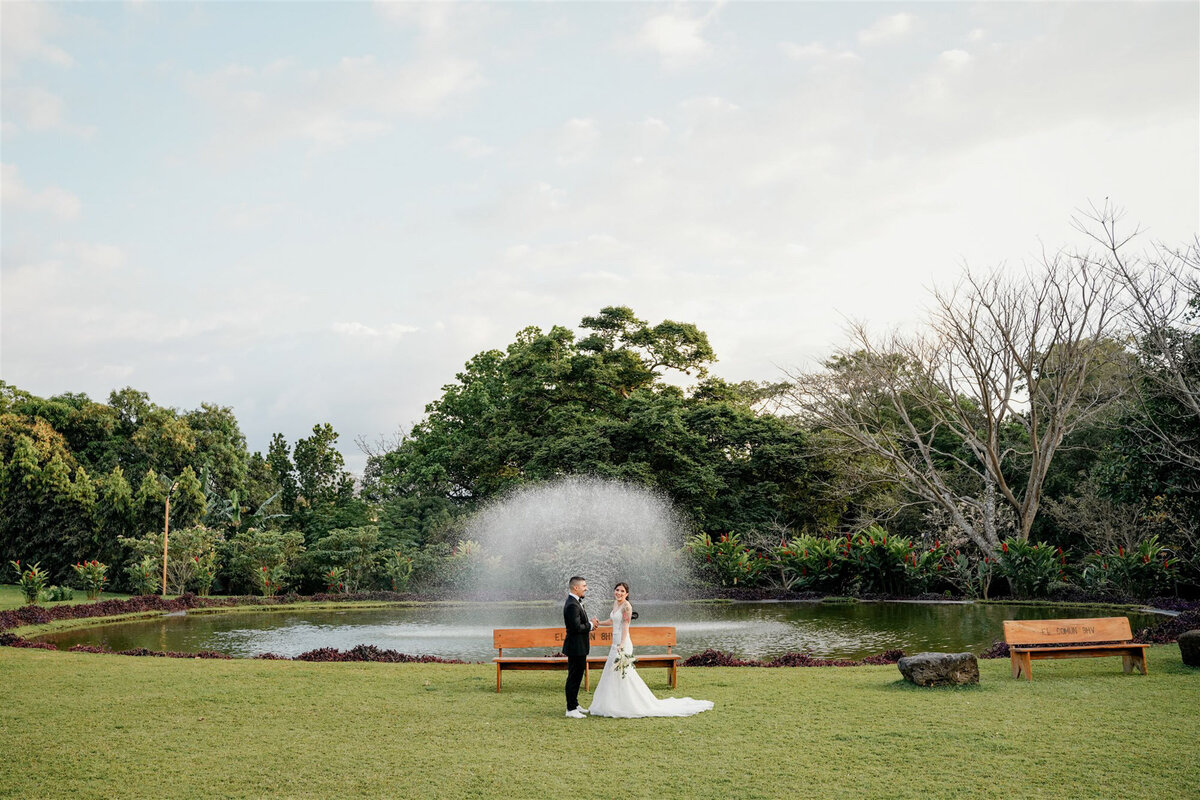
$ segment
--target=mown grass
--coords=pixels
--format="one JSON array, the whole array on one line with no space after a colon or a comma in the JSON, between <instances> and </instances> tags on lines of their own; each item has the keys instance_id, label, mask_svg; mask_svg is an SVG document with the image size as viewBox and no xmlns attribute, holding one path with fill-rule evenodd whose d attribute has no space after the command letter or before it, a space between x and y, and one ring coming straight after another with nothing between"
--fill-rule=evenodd
<instances>
[{"instance_id":1,"label":"mown grass","mask_svg":"<svg viewBox=\"0 0 1200 800\"><path fill-rule=\"evenodd\" d=\"M715 700L716 710L687 719L571 720L562 717L562 672L506 673L503 693L495 693L492 665L404 665L136 658L0 648L0 795L28 797L328 797L332 796L514 798L568 796L581 798L976 797L1199 797L1200 671L1182 666L1177 645L1151 648L1149 676L1124 675L1116 658L1036 663L1034 683L1010 679L1007 660L982 662L979 687L925 690L901 682L896 667L793 669L684 668L677 693ZM657 693L666 694L662 670L645 675Z\"/></svg>"},{"instance_id":2,"label":"mown grass","mask_svg":"<svg viewBox=\"0 0 1200 800\"><path fill-rule=\"evenodd\" d=\"M14 584L0 584L0 610L15 609L26 605L25 598L18 586ZM44 602L39 604L47 607L62 605L95 602L95 600L88 600L85 591L78 589L73 589L74 598L66 601ZM102 592L96 600L127 599L131 595L118 593Z\"/></svg>"}]
</instances>

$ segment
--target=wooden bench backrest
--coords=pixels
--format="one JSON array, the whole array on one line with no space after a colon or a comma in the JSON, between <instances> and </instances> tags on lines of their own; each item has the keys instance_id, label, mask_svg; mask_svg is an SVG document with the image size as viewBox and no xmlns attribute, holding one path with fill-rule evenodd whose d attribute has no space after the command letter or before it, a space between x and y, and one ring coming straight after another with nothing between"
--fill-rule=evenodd
<instances>
[{"instance_id":1,"label":"wooden bench backrest","mask_svg":"<svg viewBox=\"0 0 1200 800\"><path fill-rule=\"evenodd\" d=\"M1070 644L1089 642L1107 642L1128 641L1133 637L1128 617L1109 618L1061 619L1037 620L1006 620L1003 624L1006 643L1012 645L1028 645L1058 643Z\"/></svg>"},{"instance_id":2,"label":"wooden bench backrest","mask_svg":"<svg viewBox=\"0 0 1200 800\"><path fill-rule=\"evenodd\" d=\"M520 629L493 629L493 646L498 649L517 648L552 647L557 651L561 648L565 635L565 627L552 628ZM630 628L630 635L634 646L664 646L673 647L676 643L676 628L670 627L635 626ZM592 647L610 647L612 643L612 628L597 628L590 633L590 643Z\"/></svg>"}]
</instances>

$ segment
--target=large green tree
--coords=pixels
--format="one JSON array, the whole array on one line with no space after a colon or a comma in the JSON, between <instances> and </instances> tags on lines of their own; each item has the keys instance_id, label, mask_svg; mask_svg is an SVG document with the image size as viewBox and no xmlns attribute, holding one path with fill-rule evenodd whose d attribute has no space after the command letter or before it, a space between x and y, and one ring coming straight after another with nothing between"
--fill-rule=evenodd
<instances>
[{"instance_id":1,"label":"large green tree","mask_svg":"<svg viewBox=\"0 0 1200 800\"><path fill-rule=\"evenodd\" d=\"M651 326L624 307L610 307L581 321L582 337L563 327L523 329L504 351L490 350L474 356L396 449L374 458L379 492L402 499L415 515L414 498L427 498L424 512L443 504L468 508L517 484L572 474L589 474L652 485L665 491L701 526L710 530L741 530L772 525L819 526L829 521L812 472L818 462L809 451L806 433L754 408L756 394L705 376L715 356L705 334L690 323L667 321ZM388 513L382 523L409 530L422 525L416 516ZM690 393L664 380L667 375L696 375L700 382ZM440 526L456 512L430 516ZM385 509L400 511L395 500L384 500Z\"/></svg>"}]
</instances>

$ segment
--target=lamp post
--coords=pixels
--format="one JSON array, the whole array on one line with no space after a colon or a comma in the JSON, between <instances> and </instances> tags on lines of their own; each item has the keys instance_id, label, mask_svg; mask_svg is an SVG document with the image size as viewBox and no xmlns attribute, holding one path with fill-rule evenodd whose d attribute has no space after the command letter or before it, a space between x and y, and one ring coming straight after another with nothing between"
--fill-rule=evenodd
<instances>
[{"instance_id":1,"label":"lamp post","mask_svg":"<svg viewBox=\"0 0 1200 800\"><path fill-rule=\"evenodd\" d=\"M166 493L164 521L164 539L161 596L165 599L167 591L168 538L169 534L170 500L172 493L176 487L178 480L172 482Z\"/></svg>"}]
</instances>

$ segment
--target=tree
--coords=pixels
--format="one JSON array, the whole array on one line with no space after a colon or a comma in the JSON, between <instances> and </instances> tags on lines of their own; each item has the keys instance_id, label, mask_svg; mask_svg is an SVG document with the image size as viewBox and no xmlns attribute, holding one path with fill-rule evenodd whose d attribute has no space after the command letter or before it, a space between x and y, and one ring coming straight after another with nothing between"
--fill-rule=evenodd
<instances>
[{"instance_id":1,"label":"tree","mask_svg":"<svg viewBox=\"0 0 1200 800\"><path fill-rule=\"evenodd\" d=\"M264 590L263 580L268 580L281 587L290 583L292 579L292 569L305 550L303 535L297 531L264 530L252 528L237 532L227 543L228 561L234 581L247 589Z\"/></svg>"},{"instance_id":2,"label":"tree","mask_svg":"<svg viewBox=\"0 0 1200 800\"><path fill-rule=\"evenodd\" d=\"M266 462L276 485L280 487L281 495L280 499L282 511L291 515L295 509L298 492L295 474L295 468L291 459L290 448L283 434L275 433L272 437Z\"/></svg>"},{"instance_id":3,"label":"tree","mask_svg":"<svg viewBox=\"0 0 1200 800\"><path fill-rule=\"evenodd\" d=\"M708 363L715 358L706 336L692 324L667 321L651 327L624 307L610 307L580 322L585 334L579 339L566 327L524 328L504 350L487 350L471 358L438 400L428 404L426 417L387 454L369 453L373 494L382 499L380 529L400 531L422 543L452 535L453 520L479 502L526 482L582 473L652 486L668 494L699 526L716 531L763 529L775 526L828 527L835 516L814 479L824 460L812 450L808 434L754 407L774 392L758 385L733 385L706 376ZM690 393L662 379L670 371L702 376Z\"/></svg>"},{"instance_id":4,"label":"tree","mask_svg":"<svg viewBox=\"0 0 1200 800\"><path fill-rule=\"evenodd\" d=\"M336 448L338 435L329 423L314 425L311 437L298 440L293 453L299 493L310 507L331 503L351 497L353 491L353 478L344 468L344 457Z\"/></svg>"},{"instance_id":5,"label":"tree","mask_svg":"<svg viewBox=\"0 0 1200 800\"><path fill-rule=\"evenodd\" d=\"M878 478L898 481L920 499L944 510L961 532L987 553L1000 545L999 502L1012 513L1017 536L1025 541L1040 509L1046 475L1064 437L1102 411L1113 397L1094 375L1112 364L1117 305L1116 290L1094 254L1060 252L1020 275L1012 276L998 270L983 275L967 271L952 291L935 291L927 330L917 335L873 337L863 325L851 326L851 345L839 351L823 373L791 374L790 406L806 423L830 430L841 449L882 468Z\"/></svg>"},{"instance_id":6,"label":"tree","mask_svg":"<svg viewBox=\"0 0 1200 800\"><path fill-rule=\"evenodd\" d=\"M1134 374L1132 397L1140 409L1139 424L1134 430L1142 440L1142 448L1148 456L1160 461L1174 461L1194 471L1200 470L1200 236L1184 247L1172 248L1157 242L1148 253L1131 252L1131 243L1141 234L1137 228L1125 232L1121 227L1124 212L1108 203L1075 220L1075 227L1103 246L1105 255L1102 265L1106 274L1120 288L1125 305L1122 320L1135 340L1141 368Z\"/></svg>"},{"instance_id":7,"label":"tree","mask_svg":"<svg viewBox=\"0 0 1200 800\"><path fill-rule=\"evenodd\" d=\"M373 526L332 530L309 547L308 556L313 565L322 572L332 568L346 569L346 587L348 592L352 593L365 587L377 577L376 573L386 553L386 548L381 541L378 528Z\"/></svg>"}]
</instances>

